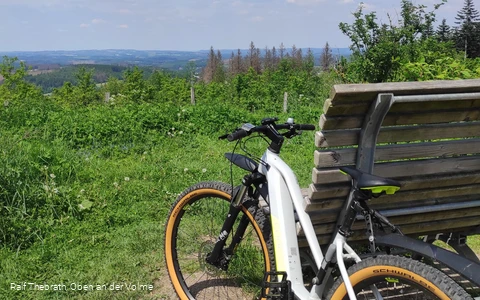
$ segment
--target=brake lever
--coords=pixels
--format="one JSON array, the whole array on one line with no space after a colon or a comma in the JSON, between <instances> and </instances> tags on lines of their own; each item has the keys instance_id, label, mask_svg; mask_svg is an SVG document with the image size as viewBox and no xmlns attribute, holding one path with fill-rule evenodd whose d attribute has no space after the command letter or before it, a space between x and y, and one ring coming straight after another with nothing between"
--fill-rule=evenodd
<instances>
[{"instance_id":1,"label":"brake lever","mask_svg":"<svg viewBox=\"0 0 480 300\"><path fill-rule=\"evenodd\" d=\"M226 139L228 136L228 134L225 134L218 137L219 140Z\"/></svg>"},{"instance_id":2,"label":"brake lever","mask_svg":"<svg viewBox=\"0 0 480 300\"><path fill-rule=\"evenodd\" d=\"M287 132L281 135L289 139L293 138L293 137L301 135L304 132L300 130L301 131L296 131L296 130L292 128L293 129L291 129Z\"/></svg>"}]
</instances>

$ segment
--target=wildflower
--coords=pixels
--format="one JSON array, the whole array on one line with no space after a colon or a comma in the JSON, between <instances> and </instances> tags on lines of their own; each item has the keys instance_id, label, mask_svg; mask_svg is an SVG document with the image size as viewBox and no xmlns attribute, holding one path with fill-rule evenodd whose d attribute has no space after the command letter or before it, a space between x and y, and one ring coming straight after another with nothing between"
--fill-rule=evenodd
<instances>
[{"instance_id":1,"label":"wildflower","mask_svg":"<svg viewBox=\"0 0 480 300\"><path fill-rule=\"evenodd\" d=\"M202 173L204 173L208 170L205 168L204 168L202 169Z\"/></svg>"},{"instance_id":2,"label":"wildflower","mask_svg":"<svg viewBox=\"0 0 480 300\"><path fill-rule=\"evenodd\" d=\"M118 182L114 182L113 184L116 188L117 187L119 186Z\"/></svg>"},{"instance_id":3,"label":"wildflower","mask_svg":"<svg viewBox=\"0 0 480 300\"><path fill-rule=\"evenodd\" d=\"M180 135L183 134L183 131L180 131L179 133Z\"/></svg>"},{"instance_id":4,"label":"wildflower","mask_svg":"<svg viewBox=\"0 0 480 300\"><path fill-rule=\"evenodd\" d=\"M188 168L184 168L184 172L187 172L188 170Z\"/></svg>"},{"instance_id":5,"label":"wildflower","mask_svg":"<svg viewBox=\"0 0 480 300\"><path fill-rule=\"evenodd\" d=\"M51 172L50 177L53 179L57 177L52 173Z\"/></svg>"},{"instance_id":6,"label":"wildflower","mask_svg":"<svg viewBox=\"0 0 480 300\"><path fill-rule=\"evenodd\" d=\"M184 109L182 109L182 112L186 112L186 110Z\"/></svg>"},{"instance_id":7,"label":"wildflower","mask_svg":"<svg viewBox=\"0 0 480 300\"><path fill-rule=\"evenodd\" d=\"M56 188L54 188L53 191L53 193L58 194L59 190Z\"/></svg>"},{"instance_id":8,"label":"wildflower","mask_svg":"<svg viewBox=\"0 0 480 300\"><path fill-rule=\"evenodd\" d=\"M179 113L177 113L177 116L180 117L182 115Z\"/></svg>"},{"instance_id":9,"label":"wildflower","mask_svg":"<svg viewBox=\"0 0 480 300\"><path fill-rule=\"evenodd\" d=\"M130 181L130 178L129 177L125 177L124 180L126 181Z\"/></svg>"},{"instance_id":10,"label":"wildflower","mask_svg":"<svg viewBox=\"0 0 480 300\"><path fill-rule=\"evenodd\" d=\"M84 193L85 191L85 189L81 189L80 192L80 193Z\"/></svg>"}]
</instances>

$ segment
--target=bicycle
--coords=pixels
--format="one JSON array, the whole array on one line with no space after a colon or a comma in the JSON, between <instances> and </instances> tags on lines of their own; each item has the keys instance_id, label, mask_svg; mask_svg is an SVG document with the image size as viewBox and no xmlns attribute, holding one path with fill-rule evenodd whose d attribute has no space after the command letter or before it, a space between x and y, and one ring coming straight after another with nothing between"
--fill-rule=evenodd
<instances>
[{"instance_id":1,"label":"bicycle","mask_svg":"<svg viewBox=\"0 0 480 300\"><path fill-rule=\"evenodd\" d=\"M278 118L262 119L260 126L245 124L230 134L219 137L237 142L233 152L224 155L233 164L247 171L240 185L234 188L228 184L216 182L202 182L190 187L178 196L169 213L165 231L165 260L172 285L180 299L344 299L360 297L370 299L471 299L467 292L448 276L435 268L408 257L392 255L392 248L400 247L424 256L437 259L476 284L480 285L480 266L451 252L402 235L401 230L378 212L369 208L367 201L382 194L394 194L401 186L397 181L368 174L351 167L341 167L341 172L351 177L352 189L338 217L336 229L325 252L320 248L309 215L303 210L301 190L293 171L279 156L285 138L289 139L301 134L303 130L315 130L315 125L295 124L290 117L285 124L277 124ZM364 260L345 242L358 215L362 215L366 222L370 256ZM235 153L238 144L253 133L270 143L260 159ZM308 242L309 252L299 249L296 227L301 225ZM377 252L380 245L385 246L386 254ZM382 227L385 232L381 235L375 235L375 231Z\"/></svg>"}]
</instances>

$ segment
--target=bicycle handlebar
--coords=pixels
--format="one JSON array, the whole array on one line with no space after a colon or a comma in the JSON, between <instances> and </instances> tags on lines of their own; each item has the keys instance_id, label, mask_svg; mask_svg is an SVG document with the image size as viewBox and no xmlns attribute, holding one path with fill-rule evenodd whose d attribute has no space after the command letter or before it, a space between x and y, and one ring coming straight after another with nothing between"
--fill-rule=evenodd
<instances>
[{"instance_id":1,"label":"bicycle handlebar","mask_svg":"<svg viewBox=\"0 0 480 300\"><path fill-rule=\"evenodd\" d=\"M296 131L309 130L315 130L315 126L311 124L296 124L292 123L278 124L273 123L277 119L275 118L268 119L268 124L266 125L254 126L250 124L245 124L240 128L229 134L220 137L220 139L226 138L229 142L244 138L252 133L257 132L262 133L269 136L268 131L273 129L274 130L284 130L286 129L290 131L284 134L287 138L292 137L301 133L297 133Z\"/></svg>"},{"instance_id":2,"label":"bicycle handlebar","mask_svg":"<svg viewBox=\"0 0 480 300\"><path fill-rule=\"evenodd\" d=\"M242 129L240 129L232 133L227 135L227 140L231 142L245 137L248 136L249 133L246 131Z\"/></svg>"}]
</instances>

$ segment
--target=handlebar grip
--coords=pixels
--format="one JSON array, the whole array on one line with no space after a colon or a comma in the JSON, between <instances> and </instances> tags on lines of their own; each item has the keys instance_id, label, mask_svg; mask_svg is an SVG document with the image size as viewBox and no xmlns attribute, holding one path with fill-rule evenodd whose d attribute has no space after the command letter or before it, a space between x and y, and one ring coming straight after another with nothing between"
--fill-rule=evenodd
<instances>
[{"instance_id":1,"label":"handlebar grip","mask_svg":"<svg viewBox=\"0 0 480 300\"><path fill-rule=\"evenodd\" d=\"M248 132L242 129L240 129L235 132L227 136L227 140L231 142L242 138L247 136L248 134Z\"/></svg>"},{"instance_id":2,"label":"handlebar grip","mask_svg":"<svg viewBox=\"0 0 480 300\"><path fill-rule=\"evenodd\" d=\"M307 124L298 124L297 127L298 125L297 129L300 130L315 130L315 125Z\"/></svg>"}]
</instances>

